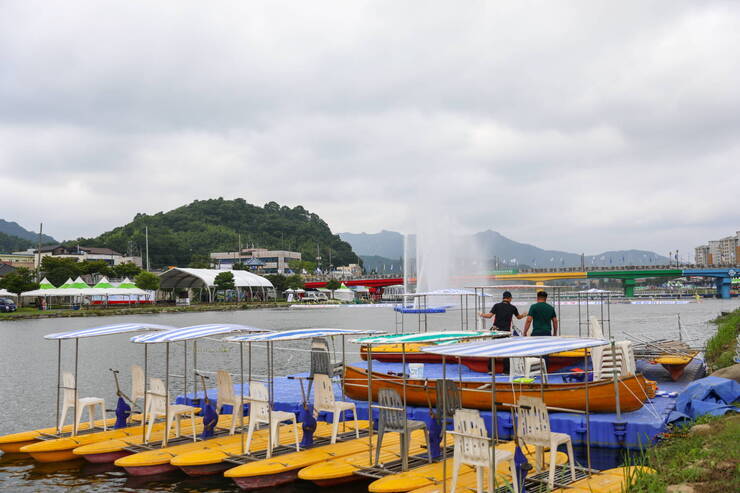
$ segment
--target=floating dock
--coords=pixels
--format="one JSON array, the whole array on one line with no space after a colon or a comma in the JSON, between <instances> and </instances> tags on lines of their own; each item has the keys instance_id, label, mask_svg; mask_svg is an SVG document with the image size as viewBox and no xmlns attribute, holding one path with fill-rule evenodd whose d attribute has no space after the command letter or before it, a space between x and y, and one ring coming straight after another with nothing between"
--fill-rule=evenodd
<instances>
[{"instance_id":1,"label":"floating dock","mask_svg":"<svg viewBox=\"0 0 740 493\"><path fill-rule=\"evenodd\" d=\"M677 381L672 381L668 372L659 365L653 365L641 360L637 361L638 371L647 378L658 382L658 395L637 411L621 414L620 420L615 413L594 413L590 415L590 443L591 447L639 449L649 446L654 443L658 435L666 431L666 418L675 408L678 395L693 381L704 376L704 362L697 358L688 365L683 376ZM274 409L298 413L302 410L300 381L295 377L308 377L305 373L282 377L276 377L274 383ZM551 431L566 433L572 437L574 445L586 445L586 418L583 414L550 412ZM446 375L448 379L455 380L490 382L490 375L474 372L463 366L447 364ZM514 438L511 411L497 411L498 434L501 439L508 440ZM409 406L407 412L409 419L431 421L428 407ZM442 378L442 364L426 363L424 367L424 378L431 380ZM401 363L385 363L373 361L373 372L401 372ZM195 396L191 393L178 396L176 403L198 405L203 397L202 391ZM358 419L368 419L368 406L366 401L354 401L357 405ZM336 400L351 400L343 396L339 383L335 385ZM490 423L491 411L480 411L486 424ZM216 402L216 388L208 390L208 398ZM331 413L321 413L319 420L331 421ZM508 375L497 375L497 381L508 381ZM366 362L357 362L352 365L366 369ZM377 424L378 410L373 409L373 419ZM562 377L550 376L550 382ZM227 405L223 412L231 413ZM237 383L234 390L240 391Z\"/></svg>"}]
</instances>

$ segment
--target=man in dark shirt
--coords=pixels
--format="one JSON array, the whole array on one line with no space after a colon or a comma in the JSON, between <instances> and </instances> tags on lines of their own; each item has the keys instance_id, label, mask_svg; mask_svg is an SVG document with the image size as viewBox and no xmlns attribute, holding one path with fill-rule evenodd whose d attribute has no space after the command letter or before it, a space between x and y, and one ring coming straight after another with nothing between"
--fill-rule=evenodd
<instances>
[{"instance_id":1,"label":"man in dark shirt","mask_svg":"<svg viewBox=\"0 0 740 493\"><path fill-rule=\"evenodd\" d=\"M558 332L558 321L555 309L551 305L546 302L547 298L547 294L544 290L537 293L537 303L530 306L524 328L524 336L527 336L530 326L533 325L532 336L557 336Z\"/></svg>"},{"instance_id":2,"label":"man in dark shirt","mask_svg":"<svg viewBox=\"0 0 740 493\"><path fill-rule=\"evenodd\" d=\"M511 304L512 296L508 290L503 293L503 301L495 304L489 313L480 313L481 318L494 318L492 329L504 331L510 331L511 329L513 316L519 319L525 318L524 314L520 315L516 306Z\"/></svg>"}]
</instances>

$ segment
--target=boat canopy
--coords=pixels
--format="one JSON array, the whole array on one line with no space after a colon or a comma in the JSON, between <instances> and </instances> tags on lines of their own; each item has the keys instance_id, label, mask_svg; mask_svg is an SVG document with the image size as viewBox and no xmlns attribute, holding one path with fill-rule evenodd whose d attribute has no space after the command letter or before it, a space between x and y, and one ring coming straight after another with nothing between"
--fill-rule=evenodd
<instances>
[{"instance_id":1,"label":"boat canopy","mask_svg":"<svg viewBox=\"0 0 740 493\"><path fill-rule=\"evenodd\" d=\"M57 340L60 339L74 339L98 336L120 334L147 331L166 331L175 330L176 328L172 326L136 322L134 323L118 324L108 325L65 332L55 333L44 336L45 339Z\"/></svg>"},{"instance_id":2,"label":"boat canopy","mask_svg":"<svg viewBox=\"0 0 740 493\"><path fill-rule=\"evenodd\" d=\"M450 356L467 357L503 358L508 357L531 357L544 356L555 353L607 345L608 341L603 339L548 336L535 336L531 337L512 337L505 340L499 340L426 347L420 350L430 353Z\"/></svg>"},{"instance_id":3,"label":"boat canopy","mask_svg":"<svg viewBox=\"0 0 740 493\"><path fill-rule=\"evenodd\" d=\"M362 338L352 340L351 342L358 344L372 345L381 344L425 343L436 343L453 341L463 339L485 338L505 336L511 335L509 332L493 331L440 331L438 332L432 332L401 334L382 335Z\"/></svg>"},{"instance_id":4,"label":"boat canopy","mask_svg":"<svg viewBox=\"0 0 740 493\"><path fill-rule=\"evenodd\" d=\"M204 324L179 328L165 332L138 335L131 338L132 342L145 344L154 343L165 343L182 341L237 332L270 332L264 329L236 324Z\"/></svg>"},{"instance_id":5,"label":"boat canopy","mask_svg":"<svg viewBox=\"0 0 740 493\"><path fill-rule=\"evenodd\" d=\"M267 334L241 335L228 337L223 340L233 342L268 342L292 340L308 339L316 337L353 336L384 333L382 331L369 329L350 329L328 328L309 328L305 329L300 329L269 333Z\"/></svg>"}]
</instances>

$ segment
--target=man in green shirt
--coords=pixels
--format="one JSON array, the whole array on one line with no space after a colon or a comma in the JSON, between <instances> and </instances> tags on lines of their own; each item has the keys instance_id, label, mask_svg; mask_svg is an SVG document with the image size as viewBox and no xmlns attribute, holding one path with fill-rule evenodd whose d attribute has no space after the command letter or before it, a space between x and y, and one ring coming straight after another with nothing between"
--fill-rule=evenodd
<instances>
[{"instance_id":1,"label":"man in green shirt","mask_svg":"<svg viewBox=\"0 0 740 493\"><path fill-rule=\"evenodd\" d=\"M527 318L524 326L523 335L527 337L530 326L533 325L532 336L556 336L558 332L558 322L556 313L554 308L546 302L547 298L547 294L544 290L537 293L537 302L530 306Z\"/></svg>"}]
</instances>

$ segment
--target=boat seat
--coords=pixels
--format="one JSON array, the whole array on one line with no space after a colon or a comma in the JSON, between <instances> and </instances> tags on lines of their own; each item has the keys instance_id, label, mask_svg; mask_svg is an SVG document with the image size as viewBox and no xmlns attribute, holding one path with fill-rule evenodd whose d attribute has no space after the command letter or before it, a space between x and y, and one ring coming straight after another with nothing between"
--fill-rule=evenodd
<instances>
[{"instance_id":1,"label":"boat seat","mask_svg":"<svg viewBox=\"0 0 740 493\"><path fill-rule=\"evenodd\" d=\"M320 374L327 375L331 377L335 376L341 373L342 363L332 364L329 352L329 346L325 338L316 337L312 339L310 354L310 371L309 375L307 395L310 395L315 375Z\"/></svg>"},{"instance_id":2,"label":"boat seat","mask_svg":"<svg viewBox=\"0 0 740 493\"><path fill-rule=\"evenodd\" d=\"M448 419L452 418L457 410L462 408L461 401L460 392L455 383L451 380L437 379L435 383L436 403L436 419L442 425L442 419L445 414Z\"/></svg>"},{"instance_id":3,"label":"boat seat","mask_svg":"<svg viewBox=\"0 0 740 493\"><path fill-rule=\"evenodd\" d=\"M353 415L356 438L359 438L359 426L358 426L356 405L352 402L336 401L334 395L334 391L330 377L324 374L315 374L313 380L315 384L314 391L314 412L332 412L332 429L331 444L336 443L340 418L344 411L352 411Z\"/></svg>"},{"instance_id":4,"label":"boat seat","mask_svg":"<svg viewBox=\"0 0 740 493\"><path fill-rule=\"evenodd\" d=\"M546 364L543 359L534 357L517 357L515 358L510 358L510 381L514 381L519 377L529 378L541 374L545 384L548 382L547 375L547 369Z\"/></svg>"},{"instance_id":5,"label":"boat seat","mask_svg":"<svg viewBox=\"0 0 740 493\"><path fill-rule=\"evenodd\" d=\"M591 356L593 364L594 380L613 378L615 374L618 376L624 376L636 373L636 365L631 341L620 341L615 343L613 355L611 345L597 347L591 348Z\"/></svg>"},{"instance_id":6,"label":"boat seat","mask_svg":"<svg viewBox=\"0 0 740 493\"><path fill-rule=\"evenodd\" d=\"M454 415L454 445L452 479L450 491L455 492L461 465L466 464L475 467L477 479L477 493L483 493L484 471L490 467L493 448L491 447L484 422L478 410L468 409L460 409ZM513 452L499 449L495 449L494 462L494 471L498 469L498 464L502 462L508 462L511 472L513 491L518 491L518 481ZM489 472L489 484L486 490L490 492L495 491L494 485L495 473Z\"/></svg>"},{"instance_id":7,"label":"boat seat","mask_svg":"<svg viewBox=\"0 0 740 493\"><path fill-rule=\"evenodd\" d=\"M61 432L69 409L75 409L76 404L76 414L74 418L74 432L76 433L79 429L81 418L85 410L87 410L91 430L94 426L94 418L95 408L99 407L104 430L107 431L107 426L105 412L105 399L96 397L77 398L78 393L76 388L74 374L65 371L62 376L62 382L63 396L62 409L57 431Z\"/></svg>"},{"instance_id":8,"label":"boat seat","mask_svg":"<svg viewBox=\"0 0 740 493\"><path fill-rule=\"evenodd\" d=\"M551 432L548 412L544 403L540 398L521 396L517 402L517 413L518 421L517 426L519 445L525 449L527 445L535 445L535 471L540 472L544 466L544 450L548 447L550 452L548 484L550 490L553 490L556 464L557 447L562 444L566 445L572 481L576 480L573 448L571 438L568 434Z\"/></svg>"},{"instance_id":9,"label":"boat seat","mask_svg":"<svg viewBox=\"0 0 740 493\"><path fill-rule=\"evenodd\" d=\"M145 399L145 380L144 371L142 367L138 365L132 365L131 370L132 379L131 400L134 406L139 399Z\"/></svg>"},{"instance_id":10,"label":"boat seat","mask_svg":"<svg viewBox=\"0 0 740 493\"><path fill-rule=\"evenodd\" d=\"M250 398L249 396L250 407L249 424L245 448L247 454L250 454L251 443L254 431L257 425L261 423L270 425L268 446L267 447L266 458L270 458L274 448L279 445L279 425L283 422L292 422L296 451L300 451L299 442L299 438L296 417L294 413L282 411L275 411L271 409L268 390L264 384L259 382L250 382Z\"/></svg>"},{"instance_id":11,"label":"boat seat","mask_svg":"<svg viewBox=\"0 0 740 493\"><path fill-rule=\"evenodd\" d=\"M178 439L181 435L181 426L180 421L183 416L190 416L192 437L195 443L196 437L195 413L199 408L186 405L174 404L168 405L169 396L167 394L165 384L161 379L155 378L150 378L150 389L147 393L148 406L147 413L148 425L146 435L146 442L150 440L153 427L156 420L161 417L166 417L166 427L163 431L162 447L167 447L170 431L174 423L175 427L175 434Z\"/></svg>"},{"instance_id":12,"label":"boat seat","mask_svg":"<svg viewBox=\"0 0 740 493\"><path fill-rule=\"evenodd\" d=\"M244 397L244 402L248 402L248 395L243 395L237 396L234 390L233 382L230 374L223 370L218 370L216 374L217 394L217 409L220 414L224 405L228 405L232 406L232 417L229 434L234 435L237 423L243 423L243 412L242 397Z\"/></svg>"},{"instance_id":13,"label":"boat seat","mask_svg":"<svg viewBox=\"0 0 740 493\"><path fill-rule=\"evenodd\" d=\"M402 463L407 464L410 445L410 438L413 431L422 429L425 434L428 463L432 462L429 434L425 421L409 420L408 419L403 408L403 403L400 396L395 390L389 389L380 389L378 397L379 403L378 438L375 452L375 464L379 463L383 439L386 432L394 432L399 433L401 438L400 442Z\"/></svg>"}]
</instances>

